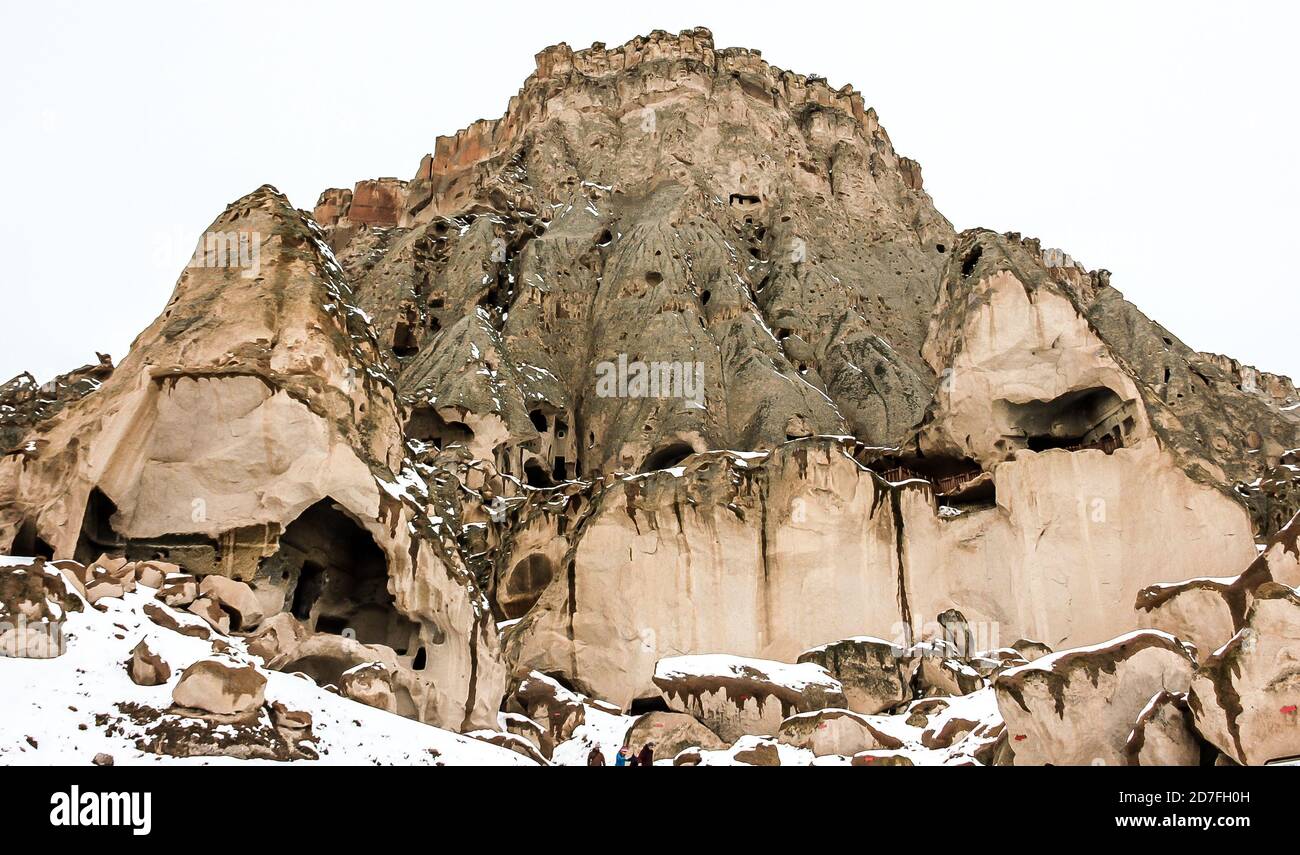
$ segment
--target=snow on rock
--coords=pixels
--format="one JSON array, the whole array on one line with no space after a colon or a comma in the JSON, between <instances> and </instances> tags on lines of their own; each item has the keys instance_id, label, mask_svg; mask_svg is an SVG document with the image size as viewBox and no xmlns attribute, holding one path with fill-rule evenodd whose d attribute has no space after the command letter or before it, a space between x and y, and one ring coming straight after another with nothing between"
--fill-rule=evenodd
<instances>
[{"instance_id":1,"label":"snow on rock","mask_svg":"<svg viewBox=\"0 0 1300 855\"><path fill-rule=\"evenodd\" d=\"M1266 582L1253 592L1254 600L1246 615L1243 627L1223 646L1208 656L1193 678L1188 702L1198 731L1219 750L1240 764L1257 765L1300 756L1300 669L1296 664L1300 659L1300 595L1293 588L1277 582Z\"/></svg>"},{"instance_id":2,"label":"snow on rock","mask_svg":"<svg viewBox=\"0 0 1300 855\"><path fill-rule=\"evenodd\" d=\"M1194 649L1168 633L1141 629L1100 644L1057 652L1003 672L994 681L998 705L1010 736L1006 745L1016 765L1127 765L1126 744L1135 722L1153 695L1162 690L1187 691L1195 665Z\"/></svg>"},{"instance_id":3,"label":"snow on rock","mask_svg":"<svg viewBox=\"0 0 1300 855\"><path fill-rule=\"evenodd\" d=\"M801 663L809 662L821 666L842 684L848 709L861 713L872 714L882 712L910 699L911 691L904 669L905 651L899 645L881 639L864 636L857 636L813 648L801 654L797 661Z\"/></svg>"},{"instance_id":4,"label":"snow on rock","mask_svg":"<svg viewBox=\"0 0 1300 855\"><path fill-rule=\"evenodd\" d=\"M810 662L794 664L722 654L701 654L663 658L657 662L653 679L669 703L683 706L726 742L732 742L745 734L774 734L783 719L792 713L846 705L842 686L824 667Z\"/></svg>"},{"instance_id":5,"label":"snow on rock","mask_svg":"<svg viewBox=\"0 0 1300 855\"><path fill-rule=\"evenodd\" d=\"M101 599L93 606L75 590L46 601L51 609L47 615L64 652L55 658L0 658L0 765L97 764L223 764L283 761L340 765L533 765L533 761L511 750L375 709L330 693L303 676L267 670L241 637L217 634L198 618L156 600L157 590L139 583L135 591ZM173 698L185 672L208 663L264 681L264 701L248 713L220 714L178 707ZM8 596L9 591L27 591L34 581L59 583L63 570L30 559L0 556L0 609L34 602L31 596ZM128 669L142 643L171 673L155 685L137 685Z\"/></svg>"}]
</instances>

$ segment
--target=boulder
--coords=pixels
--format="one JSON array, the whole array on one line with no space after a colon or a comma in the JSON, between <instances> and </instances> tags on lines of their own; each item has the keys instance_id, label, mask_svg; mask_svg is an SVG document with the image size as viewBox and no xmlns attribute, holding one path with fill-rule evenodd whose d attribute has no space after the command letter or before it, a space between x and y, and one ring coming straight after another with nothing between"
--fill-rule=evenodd
<instances>
[{"instance_id":1,"label":"boulder","mask_svg":"<svg viewBox=\"0 0 1300 855\"><path fill-rule=\"evenodd\" d=\"M367 705L390 712L396 712L397 706L392 673L380 662L368 662L354 666L343 673L338 688L343 696Z\"/></svg>"},{"instance_id":2,"label":"boulder","mask_svg":"<svg viewBox=\"0 0 1300 855\"><path fill-rule=\"evenodd\" d=\"M834 707L843 708L846 704L842 686L824 667L811 662L793 664L721 654L707 654L662 658L656 665L654 681L670 705L678 704L729 744L743 735L775 734L784 719L795 713Z\"/></svg>"},{"instance_id":3,"label":"boulder","mask_svg":"<svg viewBox=\"0 0 1300 855\"><path fill-rule=\"evenodd\" d=\"M191 708L218 715L239 715L254 711L263 704L267 678L252 666L216 659L202 659L184 669L172 693L173 701L180 707Z\"/></svg>"},{"instance_id":4,"label":"boulder","mask_svg":"<svg viewBox=\"0 0 1300 855\"><path fill-rule=\"evenodd\" d=\"M514 697L531 718L544 728L554 743L558 744L570 738L574 730L585 722L584 697L568 689L552 678L537 672L529 672L523 677L514 693Z\"/></svg>"},{"instance_id":5,"label":"boulder","mask_svg":"<svg viewBox=\"0 0 1300 855\"><path fill-rule=\"evenodd\" d=\"M1276 582L1266 582L1256 589L1242 629L1204 661L1192 681L1188 701L1198 732L1221 752L1241 765L1256 765L1300 756L1300 631L1300 596L1294 589Z\"/></svg>"},{"instance_id":6,"label":"boulder","mask_svg":"<svg viewBox=\"0 0 1300 855\"><path fill-rule=\"evenodd\" d=\"M189 606L198 596L198 584L194 576L182 573L174 573L166 576L156 595L157 599L170 606L177 607Z\"/></svg>"},{"instance_id":7,"label":"boulder","mask_svg":"<svg viewBox=\"0 0 1300 855\"><path fill-rule=\"evenodd\" d=\"M150 648L146 640L142 639L133 649L131 656L127 663L127 670L133 682L142 686L151 686L162 685L170 679L171 669L167 662Z\"/></svg>"},{"instance_id":8,"label":"boulder","mask_svg":"<svg viewBox=\"0 0 1300 855\"><path fill-rule=\"evenodd\" d=\"M215 600L207 597L201 597L187 606L187 611L198 616L206 621L213 629L222 634L227 634L230 629L230 617L218 604Z\"/></svg>"},{"instance_id":9,"label":"boulder","mask_svg":"<svg viewBox=\"0 0 1300 855\"><path fill-rule=\"evenodd\" d=\"M181 573L178 565L158 560L147 560L136 563L137 580L140 585L158 590L162 588L169 576Z\"/></svg>"},{"instance_id":10,"label":"boulder","mask_svg":"<svg viewBox=\"0 0 1300 855\"><path fill-rule=\"evenodd\" d=\"M780 752L776 743L771 740L749 736L738 740L732 751L731 758L737 763L754 766L782 766Z\"/></svg>"},{"instance_id":11,"label":"boulder","mask_svg":"<svg viewBox=\"0 0 1300 855\"><path fill-rule=\"evenodd\" d=\"M717 735L692 717L683 713L660 711L653 711L639 716L627 731L623 745L635 753L647 742L655 743L655 754L661 757L676 756L691 747L707 750L723 749L727 745Z\"/></svg>"},{"instance_id":12,"label":"boulder","mask_svg":"<svg viewBox=\"0 0 1300 855\"><path fill-rule=\"evenodd\" d=\"M39 659L54 658L66 651L62 628L66 612L83 610L82 601L69 582L65 581L65 573L48 565L41 559L36 559L28 566L0 566L0 656Z\"/></svg>"},{"instance_id":13,"label":"boulder","mask_svg":"<svg viewBox=\"0 0 1300 855\"><path fill-rule=\"evenodd\" d=\"M777 737L782 743L809 750L816 756L833 755L849 756L869 750L902 748L902 741L881 731L867 716L843 709L826 709L792 716L781 724Z\"/></svg>"},{"instance_id":14,"label":"boulder","mask_svg":"<svg viewBox=\"0 0 1300 855\"><path fill-rule=\"evenodd\" d=\"M1128 764L1135 766L1200 766L1203 745L1193 729L1193 717L1185 694L1162 690L1153 696L1140 713L1126 742L1125 753Z\"/></svg>"},{"instance_id":15,"label":"boulder","mask_svg":"<svg viewBox=\"0 0 1300 855\"><path fill-rule=\"evenodd\" d=\"M211 575L203 578L199 586L200 595L216 602L219 607L228 614L230 631L248 632L254 630L264 617L262 606L256 594L250 586L243 582L223 576Z\"/></svg>"},{"instance_id":16,"label":"boulder","mask_svg":"<svg viewBox=\"0 0 1300 855\"><path fill-rule=\"evenodd\" d=\"M260 657L268 663L282 654L290 651L310 635L306 627L289 612L281 612L261 621L255 633L247 638L247 648L249 652Z\"/></svg>"},{"instance_id":17,"label":"boulder","mask_svg":"<svg viewBox=\"0 0 1300 855\"><path fill-rule=\"evenodd\" d=\"M877 714L905 702L911 698L911 689L903 668L905 649L890 642L870 637L858 636L820 646L804 652L797 659L798 663L810 662L821 666L842 685L848 709L865 714Z\"/></svg>"},{"instance_id":18,"label":"boulder","mask_svg":"<svg viewBox=\"0 0 1300 855\"><path fill-rule=\"evenodd\" d=\"M1142 629L1094 646L1058 652L1001 673L994 681L997 703L1009 735L1008 747L1016 765L1127 765L1126 744L1135 722L1152 697L1162 690L1187 691L1196 664L1192 648L1167 633Z\"/></svg>"},{"instance_id":19,"label":"boulder","mask_svg":"<svg viewBox=\"0 0 1300 855\"><path fill-rule=\"evenodd\" d=\"M144 605L143 610L146 616L155 624L169 630L188 636L207 640L212 637L212 632L206 622L192 615L172 611L156 603L150 602Z\"/></svg>"}]
</instances>

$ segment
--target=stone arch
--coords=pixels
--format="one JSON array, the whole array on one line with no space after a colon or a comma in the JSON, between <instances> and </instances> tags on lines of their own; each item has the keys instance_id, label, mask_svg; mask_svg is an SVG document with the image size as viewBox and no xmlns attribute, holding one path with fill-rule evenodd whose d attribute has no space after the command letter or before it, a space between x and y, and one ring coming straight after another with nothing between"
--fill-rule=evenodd
<instances>
[{"instance_id":1,"label":"stone arch","mask_svg":"<svg viewBox=\"0 0 1300 855\"><path fill-rule=\"evenodd\" d=\"M415 642L418 626L398 611L388 587L387 557L368 531L336 502L327 497L307 508L281 533L278 552L261 563L258 580L282 591L285 608L314 631L345 635L365 644L383 644L403 656Z\"/></svg>"}]
</instances>

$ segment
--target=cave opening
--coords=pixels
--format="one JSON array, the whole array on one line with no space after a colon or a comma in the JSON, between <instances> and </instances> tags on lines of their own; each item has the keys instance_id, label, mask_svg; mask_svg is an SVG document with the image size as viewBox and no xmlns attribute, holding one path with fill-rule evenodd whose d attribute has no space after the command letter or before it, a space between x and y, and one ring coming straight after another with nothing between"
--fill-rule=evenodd
<instances>
[{"instance_id":1,"label":"cave opening","mask_svg":"<svg viewBox=\"0 0 1300 855\"><path fill-rule=\"evenodd\" d=\"M547 432L549 428L546 415L540 409L536 409L529 412L529 418L533 426L539 433L543 433Z\"/></svg>"},{"instance_id":2,"label":"cave opening","mask_svg":"<svg viewBox=\"0 0 1300 855\"><path fill-rule=\"evenodd\" d=\"M695 452L690 444L683 442L672 442L653 451L645 457L639 470L642 474L676 466Z\"/></svg>"},{"instance_id":3,"label":"cave opening","mask_svg":"<svg viewBox=\"0 0 1300 855\"><path fill-rule=\"evenodd\" d=\"M262 561L258 576L282 588L289 611L312 631L346 635L366 644L384 644L403 656L416 637L417 626L398 611L388 587L388 571L386 557L371 535L332 499L326 498L309 507L283 531L276 554Z\"/></svg>"},{"instance_id":4,"label":"cave opening","mask_svg":"<svg viewBox=\"0 0 1300 855\"><path fill-rule=\"evenodd\" d=\"M531 458L524 463L525 482L530 486L536 488L548 488L556 486L556 482L537 458Z\"/></svg>"},{"instance_id":5,"label":"cave opening","mask_svg":"<svg viewBox=\"0 0 1300 855\"><path fill-rule=\"evenodd\" d=\"M80 533L74 555L75 560L83 564L90 564L102 554L106 554L117 557L125 556L127 542L112 527L111 520L118 510L116 504L97 486L90 491L84 513Z\"/></svg>"},{"instance_id":6,"label":"cave opening","mask_svg":"<svg viewBox=\"0 0 1300 855\"><path fill-rule=\"evenodd\" d=\"M400 358L407 358L418 353L419 347L414 328L405 321L399 321L396 325L394 331L392 349L395 355Z\"/></svg>"},{"instance_id":7,"label":"cave opening","mask_svg":"<svg viewBox=\"0 0 1300 855\"><path fill-rule=\"evenodd\" d=\"M541 553L531 553L516 562L497 591L497 601L501 611L507 619L516 619L526 614L538 600L555 575L555 566L549 557Z\"/></svg>"},{"instance_id":8,"label":"cave opening","mask_svg":"<svg viewBox=\"0 0 1300 855\"><path fill-rule=\"evenodd\" d=\"M445 420L431 407L417 407L411 414L406 426L406 437L431 445L440 450L454 444L468 445L474 438L474 431L462 422Z\"/></svg>"},{"instance_id":9,"label":"cave opening","mask_svg":"<svg viewBox=\"0 0 1300 855\"><path fill-rule=\"evenodd\" d=\"M733 193L729 195L729 206L746 207L759 204L762 199L757 195L738 193Z\"/></svg>"},{"instance_id":10,"label":"cave opening","mask_svg":"<svg viewBox=\"0 0 1300 855\"><path fill-rule=\"evenodd\" d=\"M961 270L962 277L968 277L972 274L982 255L982 247L977 246L969 252L963 260Z\"/></svg>"},{"instance_id":11,"label":"cave opening","mask_svg":"<svg viewBox=\"0 0 1300 855\"><path fill-rule=\"evenodd\" d=\"M673 712L662 696L651 696L649 697L640 697L632 700L628 710L628 715L637 716L652 712Z\"/></svg>"},{"instance_id":12,"label":"cave opening","mask_svg":"<svg viewBox=\"0 0 1300 855\"><path fill-rule=\"evenodd\" d=\"M50 561L54 558L54 551L50 544L39 536L34 520L25 520L20 527L11 548L11 554L29 557L40 557Z\"/></svg>"},{"instance_id":13,"label":"cave opening","mask_svg":"<svg viewBox=\"0 0 1300 855\"><path fill-rule=\"evenodd\" d=\"M1125 401L1108 387L1094 387L1067 393L1047 401L1012 402L1004 400L995 402L995 411L1006 437L1032 451L1100 449L1108 454L1123 446L1136 423L1134 403Z\"/></svg>"}]
</instances>

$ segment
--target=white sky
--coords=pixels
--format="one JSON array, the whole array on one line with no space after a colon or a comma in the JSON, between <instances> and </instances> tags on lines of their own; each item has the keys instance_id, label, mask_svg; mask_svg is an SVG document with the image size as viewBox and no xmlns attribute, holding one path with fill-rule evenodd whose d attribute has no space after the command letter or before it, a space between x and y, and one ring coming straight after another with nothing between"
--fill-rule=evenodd
<instances>
[{"instance_id":1,"label":"white sky","mask_svg":"<svg viewBox=\"0 0 1300 855\"><path fill-rule=\"evenodd\" d=\"M1300 377L1300 349L1294 343L1297 268L1284 265L1300 229L1300 168L1296 155L1299 5L1268 4L1003 2L802 4L676 2L386 3L380 2L64 3L0 0L0 250L0 381L26 369L43 379L90 361L96 349L121 358L133 337L160 312L198 236L227 204L263 183L275 184L299 207L312 208L320 190L375 176L411 177L434 140L480 117L497 117L532 69L534 53L554 42L616 44L651 30L708 26L718 46L751 46L779 67L852 83L877 110L899 151L922 162L927 189L955 226L1019 231L1066 250L1088 266L1112 269L1114 286L1194 348L1224 352L1268 370Z\"/></svg>"}]
</instances>

